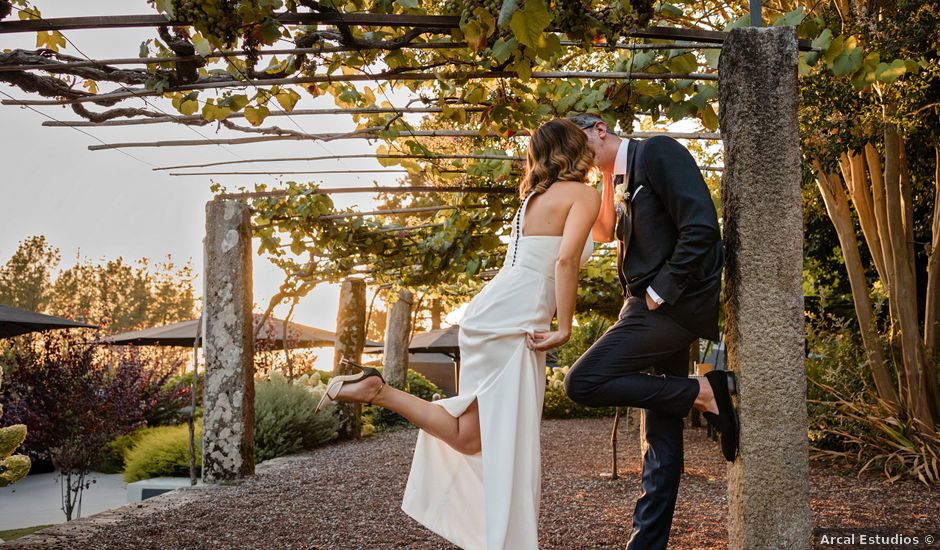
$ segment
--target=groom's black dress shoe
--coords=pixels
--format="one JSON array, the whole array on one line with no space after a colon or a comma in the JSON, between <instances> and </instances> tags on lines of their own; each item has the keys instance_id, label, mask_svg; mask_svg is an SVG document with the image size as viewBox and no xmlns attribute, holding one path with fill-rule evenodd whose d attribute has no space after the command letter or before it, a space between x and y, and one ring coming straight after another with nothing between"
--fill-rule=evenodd
<instances>
[{"instance_id":1,"label":"groom's black dress shoe","mask_svg":"<svg viewBox=\"0 0 940 550\"><path fill-rule=\"evenodd\" d=\"M720 434L722 453L727 461L734 461L737 455L739 438L737 413L734 408L731 396L736 394L736 378L732 371L714 370L704 374L710 384L719 410L719 414L704 411L703 415L706 419Z\"/></svg>"}]
</instances>

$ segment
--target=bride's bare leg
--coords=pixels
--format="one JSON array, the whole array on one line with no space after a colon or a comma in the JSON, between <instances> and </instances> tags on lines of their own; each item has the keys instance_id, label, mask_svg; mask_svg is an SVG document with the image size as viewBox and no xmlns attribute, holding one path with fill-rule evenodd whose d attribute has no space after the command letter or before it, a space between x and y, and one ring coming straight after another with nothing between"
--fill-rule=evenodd
<instances>
[{"instance_id":1,"label":"bride's bare leg","mask_svg":"<svg viewBox=\"0 0 940 550\"><path fill-rule=\"evenodd\" d=\"M372 399L372 403L396 412L427 432L442 440L456 450L464 454L475 454L481 452L481 445L478 402L476 398L463 414L455 418L442 407L385 384L377 397ZM336 398L342 401L365 401L373 395L381 382L378 377L370 377L353 384L345 383Z\"/></svg>"}]
</instances>

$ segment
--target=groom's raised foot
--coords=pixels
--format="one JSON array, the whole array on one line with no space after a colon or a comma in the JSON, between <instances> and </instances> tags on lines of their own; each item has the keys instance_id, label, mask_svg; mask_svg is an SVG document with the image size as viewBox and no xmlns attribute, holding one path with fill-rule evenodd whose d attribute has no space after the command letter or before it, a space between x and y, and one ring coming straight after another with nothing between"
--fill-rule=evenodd
<instances>
[{"instance_id":1,"label":"groom's raised foot","mask_svg":"<svg viewBox=\"0 0 940 550\"><path fill-rule=\"evenodd\" d=\"M737 455L739 445L738 420L731 396L736 393L736 378L734 373L729 371L712 371L704 374L713 395L718 410L717 414L709 411L704 412L703 415L710 424L717 429L720 435L722 452L726 460L734 461Z\"/></svg>"}]
</instances>

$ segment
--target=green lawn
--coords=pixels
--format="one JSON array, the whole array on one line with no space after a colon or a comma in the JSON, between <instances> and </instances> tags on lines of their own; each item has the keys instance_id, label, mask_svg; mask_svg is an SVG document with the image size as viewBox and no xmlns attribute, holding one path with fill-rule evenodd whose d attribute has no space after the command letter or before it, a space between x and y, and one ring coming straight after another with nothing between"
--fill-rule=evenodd
<instances>
[{"instance_id":1,"label":"green lawn","mask_svg":"<svg viewBox=\"0 0 940 550\"><path fill-rule=\"evenodd\" d=\"M41 525L37 526L16 529L0 531L0 538L4 541L9 541L31 534L35 532L51 526L52 525Z\"/></svg>"}]
</instances>

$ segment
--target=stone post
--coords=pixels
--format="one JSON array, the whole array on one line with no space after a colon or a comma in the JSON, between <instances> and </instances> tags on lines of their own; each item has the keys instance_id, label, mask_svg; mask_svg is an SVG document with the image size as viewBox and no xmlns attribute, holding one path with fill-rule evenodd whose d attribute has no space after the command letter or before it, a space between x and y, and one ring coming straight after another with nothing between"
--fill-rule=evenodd
<instances>
[{"instance_id":1,"label":"stone post","mask_svg":"<svg viewBox=\"0 0 940 550\"><path fill-rule=\"evenodd\" d=\"M235 200L214 200L207 203L206 212L205 263L205 333L204 337L205 367L202 472L203 481L210 484L254 474L254 342L252 316L252 289L251 232L247 205Z\"/></svg>"},{"instance_id":2,"label":"stone post","mask_svg":"<svg viewBox=\"0 0 940 550\"><path fill-rule=\"evenodd\" d=\"M366 295L366 285L362 279L347 278L341 286L337 323L333 375L352 374L356 369L345 367L339 362L344 357L354 362L360 363L365 341ZM339 400L336 404L336 413L340 422L339 435L340 439L351 439L360 437L360 422L361 404Z\"/></svg>"},{"instance_id":3,"label":"stone post","mask_svg":"<svg viewBox=\"0 0 940 550\"><path fill-rule=\"evenodd\" d=\"M793 27L734 29L724 44L719 63L720 126L725 154L721 191L727 257L724 301L729 369L737 372L740 422L740 456L729 467L729 549L811 548L812 519L809 503L807 422L802 285L802 251L801 164L798 119L797 39Z\"/></svg>"},{"instance_id":4,"label":"stone post","mask_svg":"<svg viewBox=\"0 0 940 550\"><path fill-rule=\"evenodd\" d=\"M411 314L411 306L413 302L413 295L410 291L403 289L398 292L398 299L389 312L385 335L384 350L384 376L388 382L396 388L403 389L405 384L408 365L408 350L410 342Z\"/></svg>"}]
</instances>

